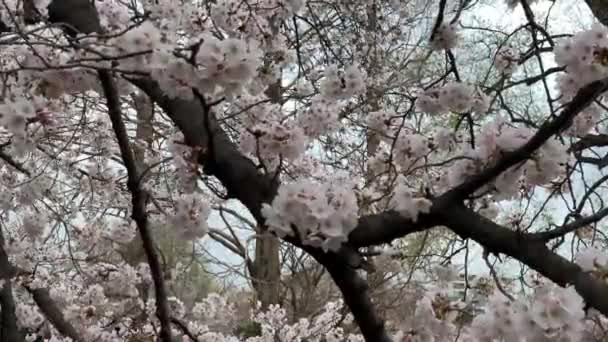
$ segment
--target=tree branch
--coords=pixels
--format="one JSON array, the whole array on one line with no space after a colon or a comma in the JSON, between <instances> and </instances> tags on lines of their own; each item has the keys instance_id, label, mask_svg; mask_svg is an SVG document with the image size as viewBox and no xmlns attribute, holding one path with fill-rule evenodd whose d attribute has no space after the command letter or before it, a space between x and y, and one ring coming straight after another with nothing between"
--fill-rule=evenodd
<instances>
[{"instance_id":1,"label":"tree branch","mask_svg":"<svg viewBox=\"0 0 608 342\"><path fill-rule=\"evenodd\" d=\"M179 328L182 332L184 334L192 341L194 342L198 342L200 340L191 332L186 324L180 320L172 316L171 321L171 322Z\"/></svg>"},{"instance_id":2,"label":"tree branch","mask_svg":"<svg viewBox=\"0 0 608 342\"><path fill-rule=\"evenodd\" d=\"M349 244L356 248L365 247L389 243L394 240L412 233L423 231L432 227L440 225L437 216L433 215L433 211L428 214L421 214L416 222L406 219L395 211L388 211L382 213L364 216L360 217L356 228L350 234L348 238Z\"/></svg>"},{"instance_id":3,"label":"tree branch","mask_svg":"<svg viewBox=\"0 0 608 342\"><path fill-rule=\"evenodd\" d=\"M585 0L585 1L589 7L596 18L603 24L608 26L608 4L603 0Z\"/></svg>"},{"instance_id":4,"label":"tree branch","mask_svg":"<svg viewBox=\"0 0 608 342\"><path fill-rule=\"evenodd\" d=\"M593 147L601 147L608 146L608 135L604 134L590 134L583 136L580 140L570 146L569 151L574 152L581 151L588 148Z\"/></svg>"},{"instance_id":5,"label":"tree branch","mask_svg":"<svg viewBox=\"0 0 608 342\"><path fill-rule=\"evenodd\" d=\"M608 154L607 154L600 158L593 157L589 157L581 156L579 152L575 154L577 160L582 163L594 165L600 170L607 166L608 166Z\"/></svg>"},{"instance_id":6,"label":"tree branch","mask_svg":"<svg viewBox=\"0 0 608 342\"><path fill-rule=\"evenodd\" d=\"M0 159L4 160L5 162L20 172L29 177L31 176L31 174L28 170L24 168L22 164L14 160L15 159L4 151L5 150L0 149Z\"/></svg>"},{"instance_id":7,"label":"tree branch","mask_svg":"<svg viewBox=\"0 0 608 342\"><path fill-rule=\"evenodd\" d=\"M603 314L608 316L608 285L603 280L594 278L590 273L584 271L576 264L551 251L542 240L532 239L528 236L501 226L461 205L454 205L436 213L441 216L446 225L462 238L470 238L482 245L490 252L496 254L501 253L514 258L561 286L573 285L577 291L589 306L595 308Z\"/></svg>"},{"instance_id":8,"label":"tree branch","mask_svg":"<svg viewBox=\"0 0 608 342\"><path fill-rule=\"evenodd\" d=\"M608 78L591 83L580 89L575 97L557 117L544 123L530 140L520 148L512 152L505 153L501 159L493 166L478 174L441 196L446 200L453 203L464 199L486 184L490 182L503 172L515 165L525 161L550 138L554 135L562 131L571 125L573 118L594 101L600 95L608 90Z\"/></svg>"},{"instance_id":9,"label":"tree branch","mask_svg":"<svg viewBox=\"0 0 608 342\"><path fill-rule=\"evenodd\" d=\"M42 313L58 332L64 336L71 338L73 342L84 342L84 340L71 323L64 319L64 315L50 295L48 289L44 288L38 288L34 289L25 284L24 283L24 288L31 294L34 301ZM7 275L12 278L13 277L23 276L27 277L31 275L29 272L9 264L8 268L1 267L0 270L7 270ZM0 240L0 250L2 247L2 243Z\"/></svg>"},{"instance_id":10,"label":"tree branch","mask_svg":"<svg viewBox=\"0 0 608 342\"><path fill-rule=\"evenodd\" d=\"M436 199L430 215L422 215L417 223L400 218L394 211L360 218L357 228L349 235L349 243L336 254L325 254L316 249L304 248L325 266L340 289L367 341L389 342L382 319L378 317L368 296L365 282L358 275L355 269L361 263L355 248L374 244L385 243L410 233L443 224L462 237L473 239L493 253L503 253L519 260L560 285L573 284L588 304L603 313L608 315L608 286L584 272L575 264L550 251L543 242L525 237L484 218L459 204L465 198L509 168L526 160L551 137L569 126L574 116L584 109L599 95L608 89L608 80L599 80L583 88L559 116L546 122L525 145L501 158L497 164ZM207 143L212 137L214 150L200 154L199 160L207 174L217 177L228 190L229 197L238 199L245 205L258 222L264 222L261 212L262 204L271 202L279 186L272 176L261 173L252 161L240 153L236 146L222 129L211 111L197 101L170 98L163 93L156 82L148 78L130 79L162 108L185 136L187 144L194 147L208 148ZM49 10L57 3L80 3L78 15L68 11L50 17L57 22L65 22L85 33L99 31L95 9L85 11L84 0L54 0ZM110 101L116 101L114 106L117 113L110 113L130 179L135 168L130 171L128 142L117 104L118 96L113 88L107 86L111 81L107 74L104 89L108 98L108 107L112 108ZM134 182L129 180L128 184L133 195L134 220L145 220L145 198ZM83 24L81 19L88 16L92 24ZM154 257L150 254L151 269L154 275L153 263ZM144 213L143 218L136 216L136 212ZM297 246L302 247L299 242L289 240ZM145 234L146 229L140 229L140 233ZM149 238L149 247L153 247Z\"/></svg>"},{"instance_id":11,"label":"tree branch","mask_svg":"<svg viewBox=\"0 0 608 342\"><path fill-rule=\"evenodd\" d=\"M393 342L387 333L385 328L384 319L378 315L369 296L369 288L367 282L361 278L354 268L347 266L345 262L340 260L341 258L335 255L322 253L318 250L304 248L318 261L324 265L341 292L345 301L352 313L366 341L372 342Z\"/></svg>"},{"instance_id":12,"label":"tree branch","mask_svg":"<svg viewBox=\"0 0 608 342\"><path fill-rule=\"evenodd\" d=\"M15 309L16 308L13 296L11 280L11 265L10 267L8 256L4 248L5 243L1 227L0 230L0 283L0 306L1 310L0 315L0 342L26 342L23 334L19 331Z\"/></svg>"},{"instance_id":13,"label":"tree branch","mask_svg":"<svg viewBox=\"0 0 608 342\"><path fill-rule=\"evenodd\" d=\"M85 341L75 328L73 327L71 323L66 320L62 312L51 297L48 290L44 288L39 288L33 289L25 285L26 290L31 294L35 302L48 321L52 324L58 332L64 336L71 338L75 342L83 342Z\"/></svg>"},{"instance_id":14,"label":"tree branch","mask_svg":"<svg viewBox=\"0 0 608 342\"><path fill-rule=\"evenodd\" d=\"M543 232L529 234L526 236L532 239L536 239L544 241L548 241L552 239L558 238L563 236L578 229L597 222L608 216L608 208L605 208L593 214L585 217L580 218L575 221L552 230Z\"/></svg>"},{"instance_id":15,"label":"tree branch","mask_svg":"<svg viewBox=\"0 0 608 342\"><path fill-rule=\"evenodd\" d=\"M266 175L259 171L255 164L241 153L219 125L214 114L197 100L187 100L171 98L165 95L160 89L157 83L149 79L131 79L130 81L141 89L163 109L184 135L187 145L194 147L202 147L199 162L203 165L205 173L217 177L227 190L229 198L236 198L244 204L258 222L265 222L261 214L261 207L263 203L270 203L276 194L278 184L272 175ZM213 151L204 152L208 147L209 140L213 141ZM211 140L209 134L213 135Z\"/></svg>"},{"instance_id":16,"label":"tree branch","mask_svg":"<svg viewBox=\"0 0 608 342\"><path fill-rule=\"evenodd\" d=\"M161 324L160 337L161 341L166 342L172 342L169 310L167 300L167 294L160 263L148 225L148 218L146 210L147 194L142 190L139 182L140 178L135 158L129 144L129 140L127 131L122 119L119 94L111 75L106 71L99 71L99 77L107 102L108 112L118 143L124 164L127 170L127 187L131 193L132 199L132 217L136 223L148 261L155 289L157 315Z\"/></svg>"}]
</instances>

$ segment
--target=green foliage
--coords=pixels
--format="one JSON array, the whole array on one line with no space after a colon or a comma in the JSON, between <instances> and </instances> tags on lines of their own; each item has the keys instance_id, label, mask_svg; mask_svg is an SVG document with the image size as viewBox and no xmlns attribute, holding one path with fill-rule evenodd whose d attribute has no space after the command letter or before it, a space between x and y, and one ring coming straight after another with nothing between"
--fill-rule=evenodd
<instances>
[{"instance_id":1,"label":"green foliage","mask_svg":"<svg viewBox=\"0 0 608 342\"><path fill-rule=\"evenodd\" d=\"M246 321L242 323L235 329L235 335L236 335L242 338L247 338L261 336L262 332L261 330L261 326L259 323L250 321Z\"/></svg>"},{"instance_id":2,"label":"green foliage","mask_svg":"<svg viewBox=\"0 0 608 342\"><path fill-rule=\"evenodd\" d=\"M170 289L173 293L172 294L186 302L195 302L205 297L208 293L213 291L215 285L212 278L205 268L206 261L197 253L193 242L179 239L168 229L164 227L156 232L155 237L161 256L161 261L166 269L174 273L172 285Z\"/></svg>"}]
</instances>

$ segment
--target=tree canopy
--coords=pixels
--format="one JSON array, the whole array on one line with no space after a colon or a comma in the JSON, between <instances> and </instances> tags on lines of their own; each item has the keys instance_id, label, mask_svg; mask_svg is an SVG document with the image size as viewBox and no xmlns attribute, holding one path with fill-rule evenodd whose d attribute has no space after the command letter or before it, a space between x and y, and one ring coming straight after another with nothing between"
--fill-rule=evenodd
<instances>
[{"instance_id":1,"label":"tree canopy","mask_svg":"<svg viewBox=\"0 0 608 342\"><path fill-rule=\"evenodd\" d=\"M604 198L608 162L605 95L608 90L608 2L597 0L465 0L453 1L177 0L3 0L0 4L0 205L0 342L45 341L369 341L604 341L608 322L608 241L603 223L608 211ZM238 256L244 263L228 272L242 274L256 295L222 288L220 278L210 276L209 254L220 264L226 260L218 250ZM471 275L473 267L486 273Z\"/></svg>"}]
</instances>

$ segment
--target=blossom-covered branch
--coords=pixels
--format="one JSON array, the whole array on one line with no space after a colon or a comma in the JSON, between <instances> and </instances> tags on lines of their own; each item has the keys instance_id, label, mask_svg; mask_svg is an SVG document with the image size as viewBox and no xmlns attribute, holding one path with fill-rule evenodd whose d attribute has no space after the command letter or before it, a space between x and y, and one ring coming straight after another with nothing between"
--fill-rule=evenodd
<instances>
[{"instance_id":1,"label":"blossom-covered branch","mask_svg":"<svg viewBox=\"0 0 608 342\"><path fill-rule=\"evenodd\" d=\"M607 209L599 193L606 179L590 173L585 164L606 164L594 148L604 146L604 96L608 90L608 28L598 24L572 35L553 34L539 23L535 1L506 1L506 7L524 7L524 24L508 32L456 23L478 5L463 0L457 5L441 0L424 5L395 1L320 3L295 0L226 1L203 5L195 1L175 5L146 0L127 3L80 0L10 1L0 5L1 68L0 138L7 140L1 183L8 192L0 201L8 239L0 245L0 264L23 268L25 276L2 274L2 333L115 341L140 334L169 341L174 333L193 340L260 341L278 340L387 341L406 338L492 340L509 328L509 335L522 330L529 341L561 335L581 340L591 316L582 303L608 316L608 287L603 280L608 262L596 249L580 253L558 249L565 239L598 245ZM204 245L197 243L207 234L243 260L251 275L265 272L248 257L249 247L220 212L230 234L206 224L214 208L237 204L250 214L235 215L255 240L260 232L276 234L293 254L292 286L311 265L326 270L353 316L339 318L332 303L316 320L300 320L293 301L289 312L272 304L279 301L279 293L250 314L257 337L238 337L230 318L233 311L222 297L193 295L184 304L174 288L187 267L172 254L198 260ZM408 286L418 281L419 258L433 248L424 259L446 264L464 250L464 296L468 299L470 252L477 247L497 256L503 254L563 288L538 285L530 307L513 295L491 297L492 307L465 324L455 319L462 308L444 292L450 271L438 271L438 286L419 297L411 320L395 323L372 297L375 263L398 257L410 269L404 279ZM145 139L130 129L143 123L129 97L136 91L153 100ZM561 212L550 206L558 200L568 212L561 227L552 222ZM593 13L602 21L605 5L588 0ZM144 250L132 250L134 232L139 231ZM345 333L352 317L363 337ZM554 56L556 67L544 68L548 55ZM486 257L493 279L503 282ZM391 278L388 266L377 279ZM167 247L156 241L180 241ZM207 253L221 264L225 258ZM391 252L386 243L404 251ZM576 254L574 262L561 255ZM292 298L302 295L290 288Z\"/></svg>"}]
</instances>

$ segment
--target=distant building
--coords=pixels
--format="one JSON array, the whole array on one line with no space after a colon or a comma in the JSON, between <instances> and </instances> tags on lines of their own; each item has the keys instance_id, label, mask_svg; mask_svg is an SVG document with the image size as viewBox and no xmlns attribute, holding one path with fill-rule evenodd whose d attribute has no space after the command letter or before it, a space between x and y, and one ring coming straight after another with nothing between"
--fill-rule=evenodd
<instances>
[{"instance_id":1,"label":"distant building","mask_svg":"<svg viewBox=\"0 0 608 342\"><path fill-rule=\"evenodd\" d=\"M448 283L447 293L449 300L465 300L473 314L475 315L483 311L483 308L494 291L496 287L494 279L476 275L468 275L468 279L465 280L465 273L459 273L458 278ZM503 277L499 278L501 285L507 292L511 289L512 279Z\"/></svg>"}]
</instances>

